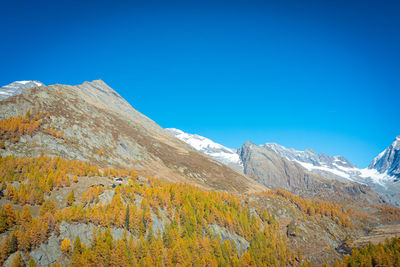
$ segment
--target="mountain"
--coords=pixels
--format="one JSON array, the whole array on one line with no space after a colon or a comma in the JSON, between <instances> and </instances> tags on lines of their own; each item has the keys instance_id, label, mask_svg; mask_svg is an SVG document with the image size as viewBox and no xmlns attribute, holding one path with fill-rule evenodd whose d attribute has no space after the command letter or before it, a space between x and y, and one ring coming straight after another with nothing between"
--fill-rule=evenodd
<instances>
[{"instance_id":1,"label":"mountain","mask_svg":"<svg viewBox=\"0 0 400 267\"><path fill-rule=\"evenodd\" d=\"M340 199L349 199L372 203L381 203L383 200L363 184L355 183L348 179L344 179L338 175L333 175L334 170L327 167L327 165L345 168L355 168L356 167L343 157L331 157L323 154L318 155L310 149L304 152L293 150L295 149L287 149L277 144L268 144L260 146L247 142L238 150L227 148L210 140L210 139L194 134L188 134L176 129L169 129L170 132L180 139L202 152L229 166L233 167L262 184L272 189L281 188L303 196ZM309 168L314 165L319 166L318 168ZM314 169L319 169L315 173ZM335 171L339 174L339 169Z\"/></svg>"},{"instance_id":2,"label":"mountain","mask_svg":"<svg viewBox=\"0 0 400 267\"><path fill-rule=\"evenodd\" d=\"M385 174L396 177L396 181L400 179L400 136L397 136L394 142L386 149L382 152L372 161L368 167L369 169L373 169L377 170L381 174Z\"/></svg>"},{"instance_id":3,"label":"mountain","mask_svg":"<svg viewBox=\"0 0 400 267\"><path fill-rule=\"evenodd\" d=\"M321 175L338 179L344 181L351 181L367 185L375 191L385 196L386 200L393 205L400 206L400 184L397 183L399 175L400 147L399 137L397 137L393 144L375 158L368 168L360 169L345 158L341 156L330 156L323 154L316 154L311 148L304 151L298 151L292 148L288 148L274 143L267 143L261 146L270 148L283 157L299 164L309 171Z\"/></svg>"},{"instance_id":4,"label":"mountain","mask_svg":"<svg viewBox=\"0 0 400 267\"><path fill-rule=\"evenodd\" d=\"M185 133L178 129L171 128L167 128L166 130L181 140L185 142L195 148L195 149L208 155L222 163L238 171L243 172L243 164L239 156L236 151L236 150L228 148L216 143L209 139L195 134L191 134Z\"/></svg>"},{"instance_id":5,"label":"mountain","mask_svg":"<svg viewBox=\"0 0 400 267\"><path fill-rule=\"evenodd\" d=\"M310 148L303 151L299 151L292 148L287 148L278 144L274 143L267 143L261 146L271 149L281 156L291 161L295 161L296 162L308 170L319 174L337 178L344 180L349 180L353 181L352 177L354 171L357 167L345 158L341 156L330 156L323 154L317 154Z\"/></svg>"},{"instance_id":6,"label":"mountain","mask_svg":"<svg viewBox=\"0 0 400 267\"><path fill-rule=\"evenodd\" d=\"M332 178L310 172L298 163L281 156L272 149L267 146L259 146L247 141L238 151L244 166L244 173L259 182L273 189L281 188L289 191L304 197L317 197L323 199L328 199L338 201L355 201L369 203L382 203L383 199L374 192L368 186L361 184L347 181L345 182Z\"/></svg>"},{"instance_id":7,"label":"mountain","mask_svg":"<svg viewBox=\"0 0 400 267\"><path fill-rule=\"evenodd\" d=\"M238 150L227 148L204 137L193 134L188 134L176 129L168 130L177 137L189 144L198 150L237 170L242 171L247 175L267 186L273 188L280 187L299 194L308 190L307 187L310 183L310 179L314 181L326 181L326 178L333 178L344 183L352 183L356 182L360 185L365 185L385 197L385 201L396 206L400 206L400 184L399 180L400 172L400 136L396 137L395 141L385 150L377 156L367 168L361 169L342 156L330 156L322 153L318 154L310 148L304 151L300 151L274 143L266 143L260 146L245 144L242 148ZM372 197L376 201L379 197ZM240 155L238 159L235 154ZM314 192L318 186L313 188ZM247 150L247 154L242 152Z\"/></svg>"},{"instance_id":8,"label":"mountain","mask_svg":"<svg viewBox=\"0 0 400 267\"><path fill-rule=\"evenodd\" d=\"M147 175L170 181L179 181L192 183L204 188L236 192L256 191L266 189L244 175L199 152L166 131L150 119L136 110L115 91L100 80L96 80L75 86L57 84L49 86L34 87L23 90L20 94L8 98L2 101L0 107L0 116L4 118L13 117L25 114L28 109L32 115L44 113L49 115L43 121L38 133L31 136L23 136L19 139L5 140L5 150L0 149L1 155L27 156L34 157L42 154L86 161L105 167L120 167L133 169Z\"/></svg>"},{"instance_id":9,"label":"mountain","mask_svg":"<svg viewBox=\"0 0 400 267\"><path fill-rule=\"evenodd\" d=\"M6 99L7 98L11 96L20 94L24 89L26 89L34 87L44 86L45 85L40 82L36 81L16 81L12 83L7 85L0 88L0 100Z\"/></svg>"},{"instance_id":10,"label":"mountain","mask_svg":"<svg viewBox=\"0 0 400 267\"><path fill-rule=\"evenodd\" d=\"M218 266L289 266L333 264L349 254L352 246L395 236L399 234L400 208L377 206L381 201L366 185L346 183L307 171L301 164L280 155L270 147L257 145L247 142L238 150L229 149L200 136L186 134L176 129L165 130L134 108L100 79L75 86L57 84L50 86L31 87L0 101L0 224L0 266L97 266L171 266L175 265ZM234 170L219 161L241 168L244 173ZM387 260L394 253L388 252L386 256L379 254L379 259ZM272 186L270 190L260 183Z\"/></svg>"},{"instance_id":11,"label":"mountain","mask_svg":"<svg viewBox=\"0 0 400 267\"><path fill-rule=\"evenodd\" d=\"M370 169L361 169L342 156L330 156L322 153L318 154L316 153L310 148L303 151L299 151L292 148L287 148L275 143L267 143L261 146L267 147L273 150L278 154L287 159L296 162L311 172L329 177L336 178L343 181L352 181L364 184L373 183L379 184L383 181L389 178L387 175L379 173Z\"/></svg>"}]
</instances>

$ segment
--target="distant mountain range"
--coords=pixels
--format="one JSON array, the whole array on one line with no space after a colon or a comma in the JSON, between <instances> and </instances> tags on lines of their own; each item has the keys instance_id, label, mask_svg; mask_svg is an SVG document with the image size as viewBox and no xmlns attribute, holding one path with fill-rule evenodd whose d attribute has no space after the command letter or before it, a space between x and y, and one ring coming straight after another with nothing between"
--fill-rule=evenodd
<instances>
[{"instance_id":1,"label":"distant mountain range","mask_svg":"<svg viewBox=\"0 0 400 267\"><path fill-rule=\"evenodd\" d=\"M40 82L36 81L16 81L12 83L7 85L0 88L0 100L2 100L8 98L8 97L20 94L24 89L26 89L34 87L44 86L44 84Z\"/></svg>"},{"instance_id":2,"label":"distant mountain range","mask_svg":"<svg viewBox=\"0 0 400 267\"><path fill-rule=\"evenodd\" d=\"M295 163L308 171L320 176L332 178L346 182L354 182L367 185L379 193L385 196L388 202L396 205L400 205L400 182L398 183L400 176L400 136L398 136L392 144L375 158L367 168L361 169L342 156L331 156L320 153L320 154L315 153L311 148L304 151L299 151L292 148L287 148L275 143L268 143L257 146L253 144L250 145L246 143L242 148L237 150L225 147L199 135L188 134L176 129L166 129L171 133L200 151L207 154L215 159L236 169L240 170L254 178L256 176L261 177L272 170L279 164L275 161L272 166L266 165L262 168L258 168L258 172L254 173L250 173L247 167L249 164L248 160L242 152L252 146L252 150L264 155L264 157L258 156L257 165L264 165L260 162L267 158L272 162L271 158L277 158L271 151L285 159ZM283 185L277 182L275 178L263 184L274 185L282 187ZM286 163L286 170L281 173L286 174L289 165ZM297 175L291 174L291 178Z\"/></svg>"}]
</instances>

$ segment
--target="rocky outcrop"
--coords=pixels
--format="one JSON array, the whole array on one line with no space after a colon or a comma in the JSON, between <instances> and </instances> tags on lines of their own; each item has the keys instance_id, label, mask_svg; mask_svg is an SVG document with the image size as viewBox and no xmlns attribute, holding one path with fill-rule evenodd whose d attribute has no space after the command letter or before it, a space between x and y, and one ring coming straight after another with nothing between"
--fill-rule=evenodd
<instances>
[{"instance_id":1,"label":"rocky outcrop","mask_svg":"<svg viewBox=\"0 0 400 267\"><path fill-rule=\"evenodd\" d=\"M79 235L80 241L89 246L92 240L92 235L94 230L99 230L103 231L107 228L98 227L93 224L85 224L81 223L75 224L71 224L66 222L62 222L59 227L60 231L59 236L52 234L46 243L43 243L39 248L35 250L30 253L30 257L40 266L47 266L48 264L52 264L59 260L61 256L61 251L60 246L62 241L66 238L70 239L72 243ZM124 229L120 228L111 228L110 231L113 237L118 240L122 239L124 235ZM127 236L129 239L130 234L127 232Z\"/></svg>"},{"instance_id":2,"label":"rocky outcrop","mask_svg":"<svg viewBox=\"0 0 400 267\"><path fill-rule=\"evenodd\" d=\"M216 224L211 224L210 227L212 230L215 237L219 235L222 241L229 240L234 244L237 250L241 253L246 252L250 244L247 240L240 236L234 233L229 232L227 229Z\"/></svg>"},{"instance_id":3,"label":"rocky outcrop","mask_svg":"<svg viewBox=\"0 0 400 267\"><path fill-rule=\"evenodd\" d=\"M39 248L35 250L30 253L30 257L35 261L38 266L47 266L56 262L61 256L61 251L60 247L61 243L60 239L53 235L51 235L47 242L48 243L43 243Z\"/></svg>"}]
</instances>

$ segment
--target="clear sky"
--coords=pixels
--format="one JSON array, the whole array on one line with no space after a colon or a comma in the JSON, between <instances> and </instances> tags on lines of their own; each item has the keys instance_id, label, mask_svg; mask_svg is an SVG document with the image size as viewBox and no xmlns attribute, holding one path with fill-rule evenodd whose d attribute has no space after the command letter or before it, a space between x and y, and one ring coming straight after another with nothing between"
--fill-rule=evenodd
<instances>
[{"instance_id":1,"label":"clear sky","mask_svg":"<svg viewBox=\"0 0 400 267\"><path fill-rule=\"evenodd\" d=\"M119 93L138 110L153 119L163 127L173 127L205 136L228 147L238 148L247 140L257 144L275 142L301 150L310 147L316 151L332 155L342 154L361 167L365 167L375 156L389 145L400 132L400 1L297 1L159 1L39 1L0 0L0 86L16 80L38 80L46 84L79 84L87 80L102 79Z\"/></svg>"}]
</instances>

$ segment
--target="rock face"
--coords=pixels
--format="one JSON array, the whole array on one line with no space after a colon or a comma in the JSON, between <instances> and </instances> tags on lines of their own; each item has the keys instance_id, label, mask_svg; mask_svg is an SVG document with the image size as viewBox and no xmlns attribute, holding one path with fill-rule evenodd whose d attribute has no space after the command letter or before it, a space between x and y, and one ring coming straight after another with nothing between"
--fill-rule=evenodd
<instances>
[{"instance_id":1,"label":"rock face","mask_svg":"<svg viewBox=\"0 0 400 267\"><path fill-rule=\"evenodd\" d=\"M213 224L209 226L212 230L215 237L219 235L222 241L228 240L232 242L235 246L237 250L241 253L246 252L250 244L245 238L234 233L229 232L227 229L216 224Z\"/></svg>"},{"instance_id":2,"label":"rock face","mask_svg":"<svg viewBox=\"0 0 400 267\"><path fill-rule=\"evenodd\" d=\"M240 157L244 164L244 173L264 184L268 184L272 189L281 188L285 189L294 188L302 188L306 187L311 183L310 179L310 175L305 173L303 168L299 164L289 161L278 155L271 149L258 146L250 142L246 142L238 151Z\"/></svg>"},{"instance_id":3,"label":"rock face","mask_svg":"<svg viewBox=\"0 0 400 267\"><path fill-rule=\"evenodd\" d=\"M36 81L16 81L12 83L7 85L0 88L0 100L6 99L7 98L11 96L20 94L24 89L26 89L34 87L44 86L45 85L40 82Z\"/></svg>"},{"instance_id":4,"label":"rock face","mask_svg":"<svg viewBox=\"0 0 400 267\"><path fill-rule=\"evenodd\" d=\"M195 134L191 134L185 133L178 129L171 128L167 128L166 130L181 140L185 142L195 148L195 149L208 155L222 163L238 171L243 172L243 164L239 156L236 151L236 150L228 148L216 143L209 139Z\"/></svg>"},{"instance_id":5,"label":"rock face","mask_svg":"<svg viewBox=\"0 0 400 267\"><path fill-rule=\"evenodd\" d=\"M345 183L338 180L314 174L306 170L299 164L289 160L279 155L273 150L267 146L258 146L247 141L238 151L244 165L244 173L255 179L259 182L272 188L281 188L302 196L318 197L323 199L338 200L349 199L374 204L380 203L384 200L364 184L353 183Z\"/></svg>"},{"instance_id":6,"label":"rock face","mask_svg":"<svg viewBox=\"0 0 400 267\"><path fill-rule=\"evenodd\" d=\"M326 176L340 179L346 181L356 181L355 177L359 176L359 170L357 167L344 157L340 156L331 156L320 153L320 154L315 153L311 148L307 149L304 151L299 151L292 148L287 148L278 144L274 143L267 143L261 146L263 147L271 149L279 155L291 161L296 162L306 169L314 173Z\"/></svg>"},{"instance_id":7,"label":"rock face","mask_svg":"<svg viewBox=\"0 0 400 267\"><path fill-rule=\"evenodd\" d=\"M147 175L169 181L181 181L196 184L200 187L235 192L258 191L266 188L244 175L197 151L187 144L178 139L163 129L150 119L136 110L112 89L100 80L86 82L79 86L58 85L35 87L23 90L21 94L10 97L0 102L0 117L6 117L22 115L30 108L32 115L42 112L51 114L49 125L43 125L43 129L52 127L63 134L63 138L54 138L42 131L32 137L24 136L16 143L6 143L7 150L0 149L2 155L29 156L38 156L42 153L46 155L59 156L69 159L87 160L97 165L107 167L121 167L133 169ZM103 152L100 157L99 150Z\"/></svg>"},{"instance_id":8,"label":"rock face","mask_svg":"<svg viewBox=\"0 0 400 267\"><path fill-rule=\"evenodd\" d=\"M400 135L398 135L392 144L375 158L368 167L370 169L374 169L378 171L380 173L385 173L398 179L400 179Z\"/></svg>"},{"instance_id":9,"label":"rock face","mask_svg":"<svg viewBox=\"0 0 400 267\"><path fill-rule=\"evenodd\" d=\"M78 235L81 241L86 244L85 245L89 246L92 240L92 235L94 230L100 230L104 232L105 228L98 227L92 224L85 224L81 223L75 224L71 224L63 221L60 225L60 232L59 236L51 235L47 242L42 244L39 248L35 250L30 253L30 257L35 260L38 266L46 266L55 263L62 255L60 247L62 241L66 238L70 239L72 243ZM113 237L118 240L122 239L124 234L124 229L118 228L111 228L110 231ZM129 238L129 235L126 236Z\"/></svg>"},{"instance_id":10,"label":"rock face","mask_svg":"<svg viewBox=\"0 0 400 267\"><path fill-rule=\"evenodd\" d=\"M353 168L357 166L349 162L346 158L339 156L330 156L323 154L318 154L314 152L311 148L307 149L304 151L298 151L292 148L285 148L285 147L275 143L267 143L261 146L267 147L272 149L278 154L290 160L294 161L296 160L302 162L311 164L315 166L321 166L325 165L333 168L337 165L342 166L349 168Z\"/></svg>"}]
</instances>

